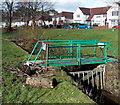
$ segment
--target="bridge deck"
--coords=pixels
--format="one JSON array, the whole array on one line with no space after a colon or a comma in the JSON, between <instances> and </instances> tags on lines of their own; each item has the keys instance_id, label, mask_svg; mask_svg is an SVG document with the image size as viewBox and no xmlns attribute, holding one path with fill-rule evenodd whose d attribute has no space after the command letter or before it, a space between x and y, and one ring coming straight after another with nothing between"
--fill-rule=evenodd
<instances>
[{"instance_id":1,"label":"bridge deck","mask_svg":"<svg viewBox=\"0 0 120 105\"><path fill-rule=\"evenodd\" d=\"M112 61L116 61L116 59L114 58L106 58L108 59L101 58L97 58L94 57L90 58L83 58L79 60L79 61L74 58L68 59L60 59L48 60L48 62L45 61L47 60L37 60L35 64L39 64L41 66L61 66L76 65L80 65L91 64L104 63ZM30 63L33 63L35 61L30 61Z\"/></svg>"}]
</instances>

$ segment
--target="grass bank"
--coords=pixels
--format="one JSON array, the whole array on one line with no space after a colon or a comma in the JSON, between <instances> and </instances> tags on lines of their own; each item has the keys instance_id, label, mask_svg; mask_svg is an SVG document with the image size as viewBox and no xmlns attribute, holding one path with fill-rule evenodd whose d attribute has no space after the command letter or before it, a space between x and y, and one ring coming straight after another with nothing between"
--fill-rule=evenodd
<instances>
[{"instance_id":1,"label":"grass bank","mask_svg":"<svg viewBox=\"0 0 120 105\"><path fill-rule=\"evenodd\" d=\"M11 38L9 39L14 38L19 39L21 38L30 40L36 38L37 40L46 39L52 39L50 40L54 39L59 40L57 39L66 40L91 40L106 41L110 42L113 48L115 53L116 53L117 56L118 54L118 34L119 30L112 31L112 29L37 29L33 30L29 29L20 29L11 33L7 33L7 35L4 30L3 33L3 38Z\"/></svg>"},{"instance_id":2,"label":"grass bank","mask_svg":"<svg viewBox=\"0 0 120 105\"><path fill-rule=\"evenodd\" d=\"M2 46L2 55L3 63L2 61L3 69L3 73L2 71L3 79L3 84L1 88L1 89L3 93L3 103L92 103L92 104L94 103L89 97L84 94L76 87L74 82L65 72L61 71L56 73L55 77L59 83L56 87L52 89L37 87L33 87L24 83L23 80L24 77L18 76L14 73L11 73L9 69L12 68L16 68L21 61L24 62L27 58L29 54L17 46L13 43L8 41L3 41Z\"/></svg>"}]
</instances>

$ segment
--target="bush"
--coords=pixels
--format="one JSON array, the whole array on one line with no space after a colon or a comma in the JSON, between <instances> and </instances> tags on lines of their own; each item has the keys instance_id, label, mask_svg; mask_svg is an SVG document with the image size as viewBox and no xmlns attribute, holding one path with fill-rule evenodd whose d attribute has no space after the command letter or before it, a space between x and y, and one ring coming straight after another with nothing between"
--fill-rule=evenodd
<instances>
[{"instance_id":1,"label":"bush","mask_svg":"<svg viewBox=\"0 0 120 105\"><path fill-rule=\"evenodd\" d=\"M76 26L77 25L81 23L71 23L72 26Z\"/></svg>"},{"instance_id":2,"label":"bush","mask_svg":"<svg viewBox=\"0 0 120 105\"><path fill-rule=\"evenodd\" d=\"M98 24L96 23L94 23L93 26L98 26Z\"/></svg>"}]
</instances>

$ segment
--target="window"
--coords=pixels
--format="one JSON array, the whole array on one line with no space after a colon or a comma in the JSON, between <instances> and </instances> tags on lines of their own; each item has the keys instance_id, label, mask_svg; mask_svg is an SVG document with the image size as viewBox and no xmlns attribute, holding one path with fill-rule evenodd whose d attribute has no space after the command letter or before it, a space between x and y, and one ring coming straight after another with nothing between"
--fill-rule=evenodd
<instances>
[{"instance_id":1,"label":"window","mask_svg":"<svg viewBox=\"0 0 120 105\"><path fill-rule=\"evenodd\" d=\"M103 17L107 17L107 14L103 14Z\"/></svg>"},{"instance_id":2,"label":"window","mask_svg":"<svg viewBox=\"0 0 120 105\"><path fill-rule=\"evenodd\" d=\"M77 17L79 18L80 16L78 13Z\"/></svg>"},{"instance_id":3,"label":"window","mask_svg":"<svg viewBox=\"0 0 120 105\"><path fill-rule=\"evenodd\" d=\"M113 19L110 21L114 23L116 21Z\"/></svg>"},{"instance_id":4,"label":"window","mask_svg":"<svg viewBox=\"0 0 120 105\"><path fill-rule=\"evenodd\" d=\"M96 18L100 18L102 16L96 16Z\"/></svg>"},{"instance_id":5,"label":"window","mask_svg":"<svg viewBox=\"0 0 120 105\"><path fill-rule=\"evenodd\" d=\"M118 16L118 11L112 11L112 16Z\"/></svg>"},{"instance_id":6,"label":"window","mask_svg":"<svg viewBox=\"0 0 120 105\"><path fill-rule=\"evenodd\" d=\"M61 17L59 17L59 20L61 20Z\"/></svg>"}]
</instances>

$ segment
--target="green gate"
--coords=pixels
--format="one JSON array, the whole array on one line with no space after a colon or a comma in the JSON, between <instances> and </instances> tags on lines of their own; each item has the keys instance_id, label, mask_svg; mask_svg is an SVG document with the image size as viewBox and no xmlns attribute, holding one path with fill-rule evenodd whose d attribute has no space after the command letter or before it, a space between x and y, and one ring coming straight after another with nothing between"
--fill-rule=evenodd
<instances>
[{"instance_id":1,"label":"green gate","mask_svg":"<svg viewBox=\"0 0 120 105\"><path fill-rule=\"evenodd\" d=\"M94 40L41 40L43 41L38 41L35 45L26 63L28 65L32 65L49 66L60 66L77 65L93 64L100 63L104 63L117 60L114 58L116 57L111 46L109 42L105 42Z\"/></svg>"}]
</instances>

